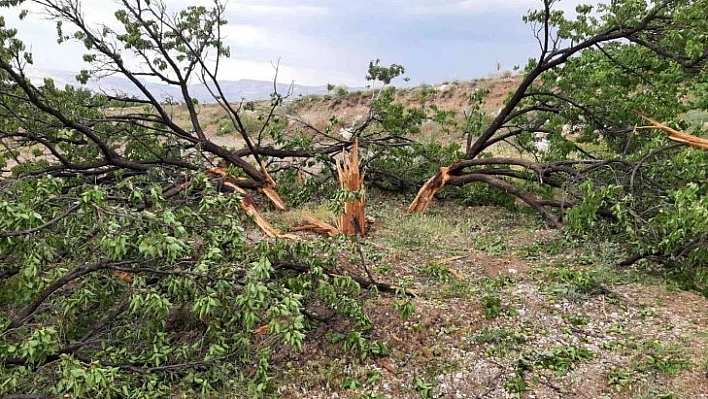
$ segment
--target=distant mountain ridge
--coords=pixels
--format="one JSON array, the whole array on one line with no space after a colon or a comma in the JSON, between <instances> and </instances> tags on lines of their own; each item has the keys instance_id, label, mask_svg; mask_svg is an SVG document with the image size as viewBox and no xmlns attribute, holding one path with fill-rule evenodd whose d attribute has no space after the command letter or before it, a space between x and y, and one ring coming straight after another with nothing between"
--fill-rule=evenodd
<instances>
[{"instance_id":1,"label":"distant mountain ridge","mask_svg":"<svg viewBox=\"0 0 708 399\"><path fill-rule=\"evenodd\" d=\"M145 99L144 95L126 77L111 76L95 80L91 80L85 85L81 85L76 79L77 72L41 69L32 69L28 68L25 72L33 84L41 84L45 78L53 79L57 87L63 87L68 84L77 87L83 87L95 92L105 92L109 94L120 94ZM226 97L231 101L250 100L254 101L268 99L273 91L273 82L243 79L234 81L228 80L220 80L219 82ZM183 101L181 92L178 87L157 83L143 81L148 90L160 99L172 99L176 101ZM199 83L189 85L190 95L201 103L214 103L214 99L203 84ZM316 86L292 85L292 96L296 97L301 95L320 94L327 94L327 86ZM285 95L290 89L290 84L278 83L277 87L278 93Z\"/></svg>"}]
</instances>

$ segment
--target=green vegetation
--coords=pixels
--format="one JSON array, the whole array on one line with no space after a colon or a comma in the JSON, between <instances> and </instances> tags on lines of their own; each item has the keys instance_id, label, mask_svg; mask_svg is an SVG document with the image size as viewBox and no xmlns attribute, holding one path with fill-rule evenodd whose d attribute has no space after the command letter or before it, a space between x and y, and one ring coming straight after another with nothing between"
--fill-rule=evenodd
<instances>
[{"instance_id":1,"label":"green vegetation","mask_svg":"<svg viewBox=\"0 0 708 399\"><path fill-rule=\"evenodd\" d=\"M445 88L396 89L391 83L405 75L404 66L371 61L366 74L372 89L350 94L344 86L328 85L331 96L302 98L286 104L286 94L273 93L269 102L243 103L224 98L215 70L231 52L219 36L225 21L226 3L172 10L163 1L124 1L114 16L119 31L86 22L75 0L1 1L2 10L23 15L25 4L40 7L57 26L58 42L79 41L87 49L78 81L116 71L135 83L143 98L122 98L54 84L50 79L34 85L23 70L34 59L13 28L0 16L0 396L140 398L185 397L297 397L308 391L323 398L334 392L360 398L453 396L457 393L495 396L553 391L556 396L573 397L584 387L595 387L600 395L624 394L639 397L694 397L699 389L688 383L706 368L705 306L708 301L708 152L669 141L664 133L642 128L642 112L673 127L704 137L708 100L708 1L613 1L610 5L579 6L570 20L549 0L525 17L542 47L517 76L509 73L498 78L515 84L499 111L485 103L494 85L447 83ZM283 234L289 227L314 219L330 222L348 199L366 197L370 237L322 237L305 233ZM338 189L337 156L358 141L367 189L354 193ZM145 76L182 89L178 102L160 100L140 83ZM189 92L191 76L201 76L213 93L215 105L198 104ZM296 112L319 104L327 115L312 123ZM264 233L253 221L256 208L274 225ZM366 108L360 118L343 117L342 108L354 105ZM451 109L442 103L466 96L466 109ZM146 62L140 71L123 62L130 55ZM415 212L404 212L417 192ZM280 205L279 194L290 209L277 212Z\"/></svg>"}]
</instances>

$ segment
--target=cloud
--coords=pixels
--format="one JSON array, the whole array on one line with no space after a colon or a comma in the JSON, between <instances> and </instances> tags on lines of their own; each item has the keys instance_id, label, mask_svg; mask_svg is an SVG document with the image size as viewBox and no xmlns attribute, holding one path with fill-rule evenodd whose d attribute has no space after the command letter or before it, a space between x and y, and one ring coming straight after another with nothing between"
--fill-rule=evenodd
<instances>
[{"instance_id":1,"label":"cloud","mask_svg":"<svg viewBox=\"0 0 708 399\"><path fill-rule=\"evenodd\" d=\"M279 83L295 83L305 85L323 85L330 82L347 85L351 87L362 85L364 75L363 71L360 75L352 74L339 70L325 67L317 68L302 67L290 65L283 61L278 68L278 72L277 79ZM250 79L268 81L272 81L275 77L275 62L265 62L240 59L230 59L223 62L222 67L224 72L222 78L227 80Z\"/></svg>"},{"instance_id":2,"label":"cloud","mask_svg":"<svg viewBox=\"0 0 708 399\"><path fill-rule=\"evenodd\" d=\"M328 8L319 6L303 5L268 5L259 3L256 4L240 3L237 8L237 14L251 18L258 18L265 22L269 19L276 18L287 18L293 22L300 21L305 18L327 16L331 12Z\"/></svg>"},{"instance_id":3,"label":"cloud","mask_svg":"<svg viewBox=\"0 0 708 399\"><path fill-rule=\"evenodd\" d=\"M468 0L462 1L423 1L416 5L412 10L414 14L422 16L453 15L462 15L478 14L493 11L499 11L500 9L521 11L522 12L529 9L538 7L540 5L538 1L526 0L506 0L500 1Z\"/></svg>"},{"instance_id":4,"label":"cloud","mask_svg":"<svg viewBox=\"0 0 708 399\"><path fill-rule=\"evenodd\" d=\"M451 1L443 0L419 0L417 5L412 8L414 14L425 16L438 15L473 15L487 13L509 12L510 11L520 14L524 14L530 10L543 9L543 1L539 0L498 0L494 1L482 0L455 0ZM562 10L568 13L573 12L576 6L588 2L581 0L565 0L561 1L557 1L552 7L557 10Z\"/></svg>"},{"instance_id":5,"label":"cloud","mask_svg":"<svg viewBox=\"0 0 708 399\"><path fill-rule=\"evenodd\" d=\"M232 58L223 63L220 74L221 79L272 79L271 63L281 59L281 77L283 81L294 80L302 84L321 84L330 83L361 86L367 83L363 80L369 60L380 58L384 64L399 63L405 66L413 83L475 78L493 72L498 62L505 68L522 63L539 52L531 28L520 21L528 9L542 6L542 0L408 0L405 4L385 0L232 0L227 2L226 15L230 25L223 27L224 39L231 49ZM20 37L32 46L38 67L71 70L82 69L81 55L84 50L77 44L56 45L54 23L44 20L34 10L28 20L20 22L15 19L7 23L20 29ZM117 3L104 0L81 0L88 21L111 24ZM213 0L168 0L169 9L174 11L190 5L211 6ZM581 0L562 0L557 5L565 10L572 10Z\"/></svg>"}]
</instances>

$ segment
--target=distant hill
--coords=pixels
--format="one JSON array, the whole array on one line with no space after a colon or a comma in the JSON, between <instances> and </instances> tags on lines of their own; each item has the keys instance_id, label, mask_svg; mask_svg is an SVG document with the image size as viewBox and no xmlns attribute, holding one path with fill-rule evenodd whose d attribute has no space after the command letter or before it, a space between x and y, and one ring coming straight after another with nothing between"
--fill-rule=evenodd
<instances>
[{"instance_id":1,"label":"distant hill","mask_svg":"<svg viewBox=\"0 0 708 399\"><path fill-rule=\"evenodd\" d=\"M227 98L231 101L238 101L242 99L254 101L268 99L273 90L273 82L243 79L235 81L224 80L219 82ZM109 94L123 94L140 98L145 98L126 77L110 76L97 80L89 81L84 87L97 92L105 92ZM75 79L76 72L28 68L25 72L34 84L41 84L45 78L53 79L58 88L66 85L81 86ZM143 81L147 88L161 99L171 98L177 101L182 101L182 96L179 88L163 84ZM215 101L204 85L198 83L189 86L190 94L202 103L211 103ZM327 94L327 86L315 86L293 85L292 96L316 94ZM276 88L280 94L286 94L290 88L290 84L278 83Z\"/></svg>"}]
</instances>

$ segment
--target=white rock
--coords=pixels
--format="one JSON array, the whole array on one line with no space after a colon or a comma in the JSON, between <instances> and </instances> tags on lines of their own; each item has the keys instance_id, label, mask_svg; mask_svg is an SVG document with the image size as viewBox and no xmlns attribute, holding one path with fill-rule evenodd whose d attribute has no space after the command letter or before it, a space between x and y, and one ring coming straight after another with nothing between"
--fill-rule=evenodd
<instances>
[{"instance_id":1,"label":"white rock","mask_svg":"<svg viewBox=\"0 0 708 399\"><path fill-rule=\"evenodd\" d=\"M346 128L342 128L339 132L343 139L347 141L351 140L353 136L353 132L350 129Z\"/></svg>"}]
</instances>

